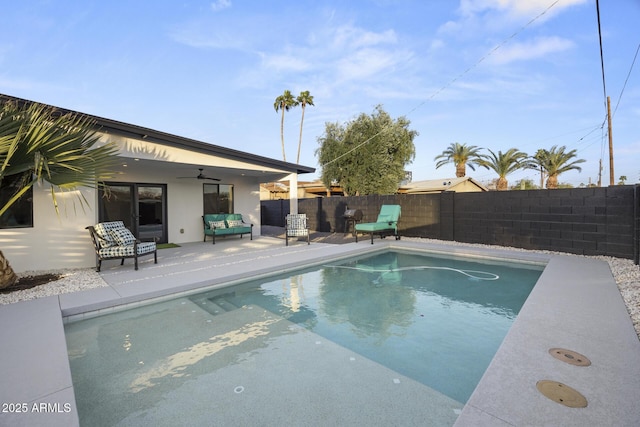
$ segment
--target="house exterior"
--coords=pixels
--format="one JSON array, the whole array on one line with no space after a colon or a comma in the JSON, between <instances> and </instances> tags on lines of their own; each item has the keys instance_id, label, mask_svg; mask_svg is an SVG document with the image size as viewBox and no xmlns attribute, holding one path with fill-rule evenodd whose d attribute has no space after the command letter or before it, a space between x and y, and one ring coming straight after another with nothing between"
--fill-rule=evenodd
<instances>
[{"instance_id":1,"label":"house exterior","mask_svg":"<svg viewBox=\"0 0 640 427\"><path fill-rule=\"evenodd\" d=\"M478 192L489 191L486 187L477 181L470 177L462 177L458 178L440 179L433 180L415 181L402 186L398 190L398 194L426 194L439 193L447 191L456 192Z\"/></svg>"},{"instance_id":2,"label":"house exterior","mask_svg":"<svg viewBox=\"0 0 640 427\"><path fill-rule=\"evenodd\" d=\"M64 268L82 268L95 265L95 254L86 227L102 221L122 220L138 238L156 237L159 242L183 243L203 240L202 214L207 213L241 213L245 221L254 224L254 234L260 235L260 182L287 180L296 186L298 174L312 173L316 169L281 161L104 118L88 116L95 120L101 143L114 143L118 148L121 161L115 172L115 178L108 182L106 189L81 188L74 194L64 193L56 195L61 215L56 214L48 184L35 187L25 209L30 209L31 217L24 215L18 220L0 222L0 248L16 272ZM23 103L32 102L0 94L0 102L13 101ZM87 204L80 204L77 196L84 198ZM290 202L295 203L297 212L297 198Z\"/></svg>"},{"instance_id":3,"label":"house exterior","mask_svg":"<svg viewBox=\"0 0 640 427\"><path fill-rule=\"evenodd\" d=\"M297 194L298 199L320 197L343 196L344 192L340 186L336 184L331 186L331 191L329 192L324 184L319 180L313 181L298 181ZM287 182L271 182L261 184L261 200L272 200L289 199L289 187Z\"/></svg>"},{"instance_id":4,"label":"house exterior","mask_svg":"<svg viewBox=\"0 0 640 427\"><path fill-rule=\"evenodd\" d=\"M470 177L464 177L460 178L452 178L420 181L404 183L398 188L397 194L424 194L439 193L447 191L460 192L476 192L489 191L487 187ZM298 182L298 187L297 195L299 199L306 198L343 196L344 192L339 185L332 185L329 192L327 188L320 180L308 182ZM268 200L289 199L289 188L286 182L273 182L261 184L261 200Z\"/></svg>"}]
</instances>

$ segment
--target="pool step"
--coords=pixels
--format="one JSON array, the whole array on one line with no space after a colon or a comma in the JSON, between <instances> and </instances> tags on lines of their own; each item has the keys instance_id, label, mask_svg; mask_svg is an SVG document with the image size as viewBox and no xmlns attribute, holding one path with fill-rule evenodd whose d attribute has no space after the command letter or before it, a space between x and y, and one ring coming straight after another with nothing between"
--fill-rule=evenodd
<instances>
[{"instance_id":1,"label":"pool step","mask_svg":"<svg viewBox=\"0 0 640 427\"><path fill-rule=\"evenodd\" d=\"M228 312L225 309L217 304L213 303L209 301L205 301L201 306L204 310L211 314L215 315L219 315Z\"/></svg>"},{"instance_id":2,"label":"pool step","mask_svg":"<svg viewBox=\"0 0 640 427\"><path fill-rule=\"evenodd\" d=\"M238 307L223 297L219 297L209 300L214 304L218 305L219 306L226 311L232 311L240 307Z\"/></svg>"},{"instance_id":3,"label":"pool step","mask_svg":"<svg viewBox=\"0 0 640 427\"><path fill-rule=\"evenodd\" d=\"M213 298L201 297L192 297L188 299L202 309L214 316L238 309L239 307L235 305L226 299L224 295L220 296L214 297Z\"/></svg>"}]
</instances>

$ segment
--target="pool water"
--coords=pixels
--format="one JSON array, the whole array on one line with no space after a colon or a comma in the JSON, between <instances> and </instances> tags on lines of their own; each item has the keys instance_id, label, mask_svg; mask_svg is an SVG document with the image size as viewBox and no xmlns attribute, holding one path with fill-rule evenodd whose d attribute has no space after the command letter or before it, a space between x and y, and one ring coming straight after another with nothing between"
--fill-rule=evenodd
<instances>
[{"instance_id":1,"label":"pool water","mask_svg":"<svg viewBox=\"0 0 640 427\"><path fill-rule=\"evenodd\" d=\"M461 406L467 401L493 357L541 273L544 266L433 256L399 252L387 252L368 257L346 260L137 308L67 324L66 337L80 421L89 425L109 425L131 422L130 415L156 405L187 383L211 372L252 364L265 349L284 345L281 339L301 328L335 345L436 391Z\"/></svg>"}]
</instances>

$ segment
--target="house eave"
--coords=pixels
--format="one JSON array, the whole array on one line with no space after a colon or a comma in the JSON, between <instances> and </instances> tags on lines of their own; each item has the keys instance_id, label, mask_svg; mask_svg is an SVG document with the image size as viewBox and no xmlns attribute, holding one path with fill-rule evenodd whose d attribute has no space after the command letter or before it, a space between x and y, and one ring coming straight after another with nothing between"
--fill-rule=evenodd
<instances>
[{"instance_id":1,"label":"house eave","mask_svg":"<svg viewBox=\"0 0 640 427\"><path fill-rule=\"evenodd\" d=\"M97 131L109 134L138 139L172 147L179 148L201 153L249 163L267 168L278 169L286 172L299 174L314 173L315 168L282 161L204 142L140 126L75 111L46 104L40 103L49 107L54 108L63 114L70 113L80 115L93 120L96 124ZM9 101L15 102L21 105L29 105L37 102L2 94L0 94L0 101L4 102Z\"/></svg>"}]
</instances>

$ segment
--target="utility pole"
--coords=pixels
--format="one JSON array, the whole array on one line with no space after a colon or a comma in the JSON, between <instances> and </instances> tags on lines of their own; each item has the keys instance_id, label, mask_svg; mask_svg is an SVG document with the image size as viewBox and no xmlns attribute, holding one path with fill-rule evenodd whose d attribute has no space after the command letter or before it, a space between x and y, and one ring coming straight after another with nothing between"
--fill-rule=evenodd
<instances>
[{"instance_id":1,"label":"utility pole","mask_svg":"<svg viewBox=\"0 0 640 427\"><path fill-rule=\"evenodd\" d=\"M608 123L608 128L609 150L609 158L610 180L610 186L613 186L615 184L614 171L614 162L613 149L612 128L611 113L610 102L610 98L611 97L607 96L607 101Z\"/></svg>"},{"instance_id":2,"label":"utility pole","mask_svg":"<svg viewBox=\"0 0 640 427\"><path fill-rule=\"evenodd\" d=\"M601 187L602 185L602 159L599 160L599 165L598 178L597 187Z\"/></svg>"}]
</instances>

